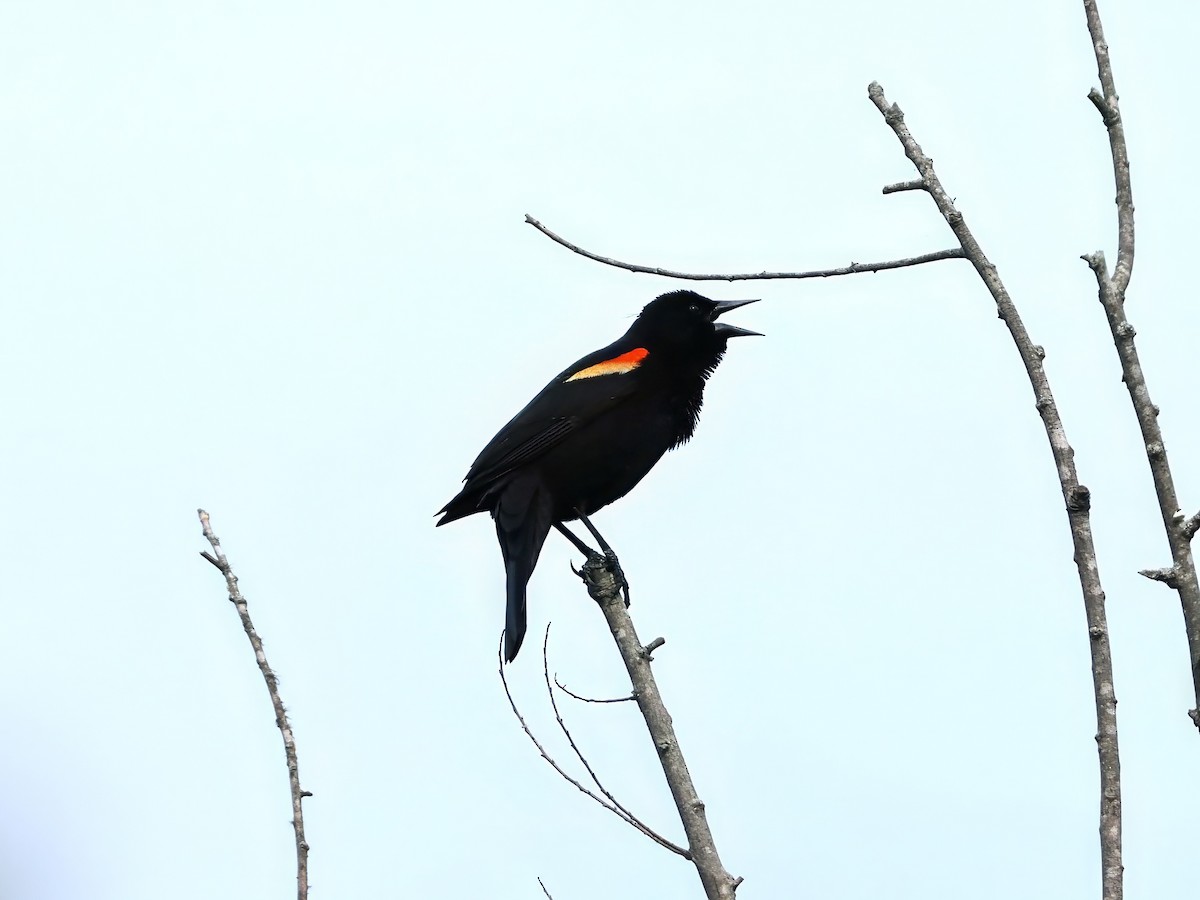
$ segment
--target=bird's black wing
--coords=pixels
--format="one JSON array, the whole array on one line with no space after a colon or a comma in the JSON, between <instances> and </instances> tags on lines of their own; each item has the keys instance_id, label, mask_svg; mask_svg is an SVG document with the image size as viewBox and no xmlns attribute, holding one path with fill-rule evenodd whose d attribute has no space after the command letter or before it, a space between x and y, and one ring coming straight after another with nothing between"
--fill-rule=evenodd
<instances>
[{"instance_id":1,"label":"bird's black wing","mask_svg":"<svg viewBox=\"0 0 1200 900\"><path fill-rule=\"evenodd\" d=\"M624 349L619 342L582 358L557 376L498 432L477 457L464 480L468 491L481 491L509 472L542 456L576 430L619 405L633 394L637 389L636 365L625 371L581 377L582 373L621 357Z\"/></svg>"}]
</instances>

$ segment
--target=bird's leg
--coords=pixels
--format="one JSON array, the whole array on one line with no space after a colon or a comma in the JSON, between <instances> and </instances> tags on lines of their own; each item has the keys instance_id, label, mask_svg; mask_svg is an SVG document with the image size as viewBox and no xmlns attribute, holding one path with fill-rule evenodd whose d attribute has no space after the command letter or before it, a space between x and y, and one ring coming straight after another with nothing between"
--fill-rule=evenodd
<instances>
[{"instance_id":1,"label":"bird's leg","mask_svg":"<svg viewBox=\"0 0 1200 900\"><path fill-rule=\"evenodd\" d=\"M602 550L606 566L613 575L615 581L621 587L626 608L630 605L630 596L629 585L616 554L608 543L591 522L581 507L577 507L575 511L581 522L597 542ZM560 530L565 530L560 525Z\"/></svg>"},{"instance_id":2,"label":"bird's leg","mask_svg":"<svg viewBox=\"0 0 1200 900\"><path fill-rule=\"evenodd\" d=\"M554 522L553 527L557 530L573 544L577 550L587 557L590 557L599 554L572 532L561 522Z\"/></svg>"},{"instance_id":3,"label":"bird's leg","mask_svg":"<svg viewBox=\"0 0 1200 900\"><path fill-rule=\"evenodd\" d=\"M604 557L584 542L561 522L555 521L552 526L572 543L575 548L584 555L586 559L604 559ZM586 580L583 570L574 568L573 562L569 562L570 569L577 577Z\"/></svg>"}]
</instances>

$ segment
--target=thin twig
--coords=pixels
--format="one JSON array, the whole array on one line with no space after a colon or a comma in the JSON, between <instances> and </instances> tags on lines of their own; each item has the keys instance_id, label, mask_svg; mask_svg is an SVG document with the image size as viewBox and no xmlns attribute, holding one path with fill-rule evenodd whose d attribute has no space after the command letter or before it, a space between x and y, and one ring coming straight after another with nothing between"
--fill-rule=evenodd
<instances>
[{"instance_id":1,"label":"thin twig","mask_svg":"<svg viewBox=\"0 0 1200 900\"><path fill-rule=\"evenodd\" d=\"M1125 301L1134 261L1134 212L1128 155L1109 54L1095 0L1083 0L1103 94L1093 88L1088 96L1101 112L1109 139L1116 191L1119 259L1110 278L1103 252L1082 255L1092 270L1122 369L1122 379L1127 388L1144 445L1172 561L1172 566L1140 573L1164 583L1178 593L1183 613L1196 706L1188 714L1200 728L1200 581L1190 545L1196 529L1181 510L1159 420L1159 408L1152 402L1135 343L1136 330L1127 319Z\"/></svg>"},{"instance_id":2,"label":"thin twig","mask_svg":"<svg viewBox=\"0 0 1200 900\"><path fill-rule=\"evenodd\" d=\"M298 759L293 731L278 689L278 679L266 660L263 644L255 629L248 611L248 606L238 587L238 580L221 548L219 539L212 530L208 513L202 509L197 509L204 536L212 547L212 554L203 551L199 554L221 571L226 581L230 601L234 604L254 652L258 666L266 684L284 744L291 793L297 862L297 900L306 900L308 893L308 854L310 847L305 838L302 801L313 794L301 789L298 771Z\"/></svg>"},{"instance_id":3,"label":"thin twig","mask_svg":"<svg viewBox=\"0 0 1200 900\"><path fill-rule=\"evenodd\" d=\"M631 693L629 696L614 698L603 699L586 697L573 692L558 680L557 675L555 675L554 682L557 687L563 692L569 696L582 702L598 704L613 704L633 701L636 699Z\"/></svg>"},{"instance_id":4,"label":"thin twig","mask_svg":"<svg viewBox=\"0 0 1200 900\"><path fill-rule=\"evenodd\" d=\"M952 248L909 258L870 263L852 263L844 267L798 272L766 272L735 274L707 274L689 273L628 263L596 254L570 242L550 230L530 215L526 215L525 221L554 241L575 253L597 262L632 272L693 281L732 281L823 278L881 271L918 265L949 259L962 259L965 255L961 248Z\"/></svg>"},{"instance_id":5,"label":"thin twig","mask_svg":"<svg viewBox=\"0 0 1200 900\"><path fill-rule=\"evenodd\" d=\"M698 796L673 728L672 720L664 705L651 669L649 656L637 635L613 571L605 557L594 553L581 568L581 575L593 600L597 602L608 624L630 677L634 696L648 728L688 839L691 857L709 900L733 900L737 886L742 881L730 875L721 862L706 816L705 805Z\"/></svg>"},{"instance_id":6,"label":"thin twig","mask_svg":"<svg viewBox=\"0 0 1200 900\"><path fill-rule=\"evenodd\" d=\"M552 896L544 884L541 878L538 876L538 882L547 900L553 900Z\"/></svg>"},{"instance_id":7,"label":"thin twig","mask_svg":"<svg viewBox=\"0 0 1200 900\"><path fill-rule=\"evenodd\" d=\"M918 179L913 181L901 182L887 185L883 187L882 192L885 195L901 192L920 190L928 190L924 180Z\"/></svg>"},{"instance_id":8,"label":"thin twig","mask_svg":"<svg viewBox=\"0 0 1200 900\"><path fill-rule=\"evenodd\" d=\"M1090 522L1090 493L1079 481L1072 448L1069 443L1042 362L1045 352L1032 341L997 271L983 251L939 179L931 161L907 128L901 108L888 102L879 83L870 84L868 94L926 184L927 191L990 292L1014 342L1026 370L1049 442L1065 502L1088 627L1097 724L1097 740L1101 778L1101 814L1100 818L1103 900L1120 900L1122 895L1120 767L1117 734L1116 703L1104 594L1101 583Z\"/></svg>"},{"instance_id":9,"label":"thin twig","mask_svg":"<svg viewBox=\"0 0 1200 900\"><path fill-rule=\"evenodd\" d=\"M523 731L536 748L539 754L562 778L609 811L662 846L688 859L692 856L687 850L662 837L650 829L613 801L612 803L606 801L564 770L546 750L527 724L516 704L506 679L503 655L503 634L498 648L499 672L503 687L511 708Z\"/></svg>"},{"instance_id":10,"label":"thin twig","mask_svg":"<svg viewBox=\"0 0 1200 900\"><path fill-rule=\"evenodd\" d=\"M580 750L564 721L556 702L550 679L548 661L548 641L551 623L547 622L543 644L543 666L545 685L558 726L568 741L569 745L590 776L593 782L613 807L620 811L625 819L638 830L661 845L688 859L688 851L663 837L647 825L621 803L614 796L601 782L587 759Z\"/></svg>"}]
</instances>

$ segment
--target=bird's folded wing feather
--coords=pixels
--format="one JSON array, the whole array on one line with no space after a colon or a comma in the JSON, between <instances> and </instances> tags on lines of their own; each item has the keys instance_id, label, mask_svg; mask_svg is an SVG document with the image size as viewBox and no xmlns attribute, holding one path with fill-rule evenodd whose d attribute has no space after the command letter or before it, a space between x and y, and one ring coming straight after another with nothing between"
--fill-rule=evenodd
<instances>
[{"instance_id":1,"label":"bird's folded wing feather","mask_svg":"<svg viewBox=\"0 0 1200 900\"><path fill-rule=\"evenodd\" d=\"M553 381L507 424L500 431L482 451L472 465L464 481L470 486L482 488L511 471L540 457L581 427L620 404L635 392L636 380L626 374L616 374L566 384L561 376Z\"/></svg>"}]
</instances>

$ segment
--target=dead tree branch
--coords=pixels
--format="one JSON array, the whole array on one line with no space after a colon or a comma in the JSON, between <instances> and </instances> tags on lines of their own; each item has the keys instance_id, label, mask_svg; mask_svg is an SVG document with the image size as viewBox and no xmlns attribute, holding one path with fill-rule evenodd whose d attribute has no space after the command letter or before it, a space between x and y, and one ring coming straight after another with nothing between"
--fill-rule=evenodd
<instances>
[{"instance_id":1,"label":"dead tree branch","mask_svg":"<svg viewBox=\"0 0 1200 900\"><path fill-rule=\"evenodd\" d=\"M277 724L283 739L290 784L297 862L297 900L308 900L308 872L307 868L309 845L305 839L302 800L313 795L301 789L298 771L298 759L293 731L278 689L278 679L266 660L262 641L256 631L248 611L248 606L238 587L238 580L221 548L219 539L212 530L208 513L200 508L198 514L204 536L212 547L212 554L202 551L201 555L219 570L225 578L230 600L235 606L253 650L258 666L266 684L274 710Z\"/></svg>"},{"instance_id":2,"label":"dead tree branch","mask_svg":"<svg viewBox=\"0 0 1200 900\"><path fill-rule=\"evenodd\" d=\"M592 598L596 601L604 615L628 672L636 701L648 728L688 839L690 857L697 870L708 900L732 900L742 879L731 876L722 865L706 816L705 806L698 796L673 729L672 720L666 709L651 670L650 655L639 639L623 599L619 585L605 557L593 554L583 565L580 573Z\"/></svg>"},{"instance_id":3,"label":"dead tree branch","mask_svg":"<svg viewBox=\"0 0 1200 900\"><path fill-rule=\"evenodd\" d=\"M1200 511L1185 519L1183 526L1183 532L1186 538L1191 541L1200 530Z\"/></svg>"},{"instance_id":4,"label":"dead tree branch","mask_svg":"<svg viewBox=\"0 0 1200 900\"><path fill-rule=\"evenodd\" d=\"M521 727L540 755L561 777L580 791L661 846L689 860L691 856L688 850L673 843L656 832L618 803L603 787L567 732L568 740L596 784L609 799L606 801L564 770L548 752L531 730L516 704L507 682L504 666L502 636L498 650L499 673L505 693L511 708ZM566 732L565 726L559 716L559 725ZM548 641L549 626L545 637Z\"/></svg>"},{"instance_id":5,"label":"dead tree branch","mask_svg":"<svg viewBox=\"0 0 1200 900\"><path fill-rule=\"evenodd\" d=\"M554 684L565 694L575 699L586 703L599 704L612 704L635 701L635 697L631 694L627 696L615 698L594 698L583 696L572 691L559 681L556 674L554 680Z\"/></svg>"},{"instance_id":6,"label":"dead tree branch","mask_svg":"<svg viewBox=\"0 0 1200 900\"><path fill-rule=\"evenodd\" d=\"M614 796L602 783L588 760L581 751L564 721L556 701L549 672L548 655L548 640L551 626L548 621L545 631L542 651L543 659L543 673L548 696L558 725L573 751L593 782L612 806L616 808L628 822L640 831L674 852L687 858L688 852L664 838L648 826L621 803Z\"/></svg>"},{"instance_id":7,"label":"dead tree branch","mask_svg":"<svg viewBox=\"0 0 1200 900\"><path fill-rule=\"evenodd\" d=\"M925 182L920 179L909 181L885 185L881 192L886 195L888 194L908 191L923 190L927 189Z\"/></svg>"},{"instance_id":8,"label":"dead tree branch","mask_svg":"<svg viewBox=\"0 0 1200 900\"><path fill-rule=\"evenodd\" d=\"M1177 592L1182 605L1196 705L1188 714L1200 729L1200 585L1190 543L1196 532L1196 516L1187 518L1180 507L1159 420L1160 409L1152 402L1135 343L1136 331L1125 315L1126 294L1133 266L1135 242L1134 213L1128 153L1108 49L1095 0L1083 0L1102 91L1093 88L1088 97L1101 113L1108 134L1116 189L1118 256L1114 271L1110 277L1103 252L1098 251L1081 256L1093 271L1121 367L1123 377L1140 430L1173 563L1169 568L1141 571L1144 576L1162 582Z\"/></svg>"},{"instance_id":9,"label":"dead tree branch","mask_svg":"<svg viewBox=\"0 0 1200 900\"><path fill-rule=\"evenodd\" d=\"M601 256L572 243L551 231L530 215L526 215L525 221L555 242L580 255L600 263L632 272L693 281L732 281L823 278L881 271L912 266L949 259L962 259L965 255L960 247L929 253L914 257L873 263L852 263L847 266L837 268L799 272L765 272L738 274L705 274L689 273L623 262L612 258Z\"/></svg>"},{"instance_id":10,"label":"dead tree branch","mask_svg":"<svg viewBox=\"0 0 1200 900\"><path fill-rule=\"evenodd\" d=\"M909 131L899 106L888 103L881 85L872 82L867 93L903 147L905 153L919 173L925 189L941 213L995 301L1000 318L1005 322L1026 370L1046 432L1060 482L1074 549L1074 557L1084 601L1090 643L1101 781L1101 812L1100 821L1103 900L1118 900L1122 897L1121 796L1115 694L1105 604L1090 523L1090 491L1079 482L1072 451L1042 363L1045 354L1041 347L1033 343L995 267L986 256L947 191L943 187L931 161Z\"/></svg>"},{"instance_id":11,"label":"dead tree branch","mask_svg":"<svg viewBox=\"0 0 1200 900\"><path fill-rule=\"evenodd\" d=\"M1135 230L1129 159L1108 48L1104 35L1096 0L1083 0L1089 33L1092 41L1102 93L1093 88L1087 95L1103 117L1108 133L1116 186L1116 202L1118 210L1118 257L1112 280L1115 288L1123 295L1130 281L1134 260Z\"/></svg>"}]
</instances>

